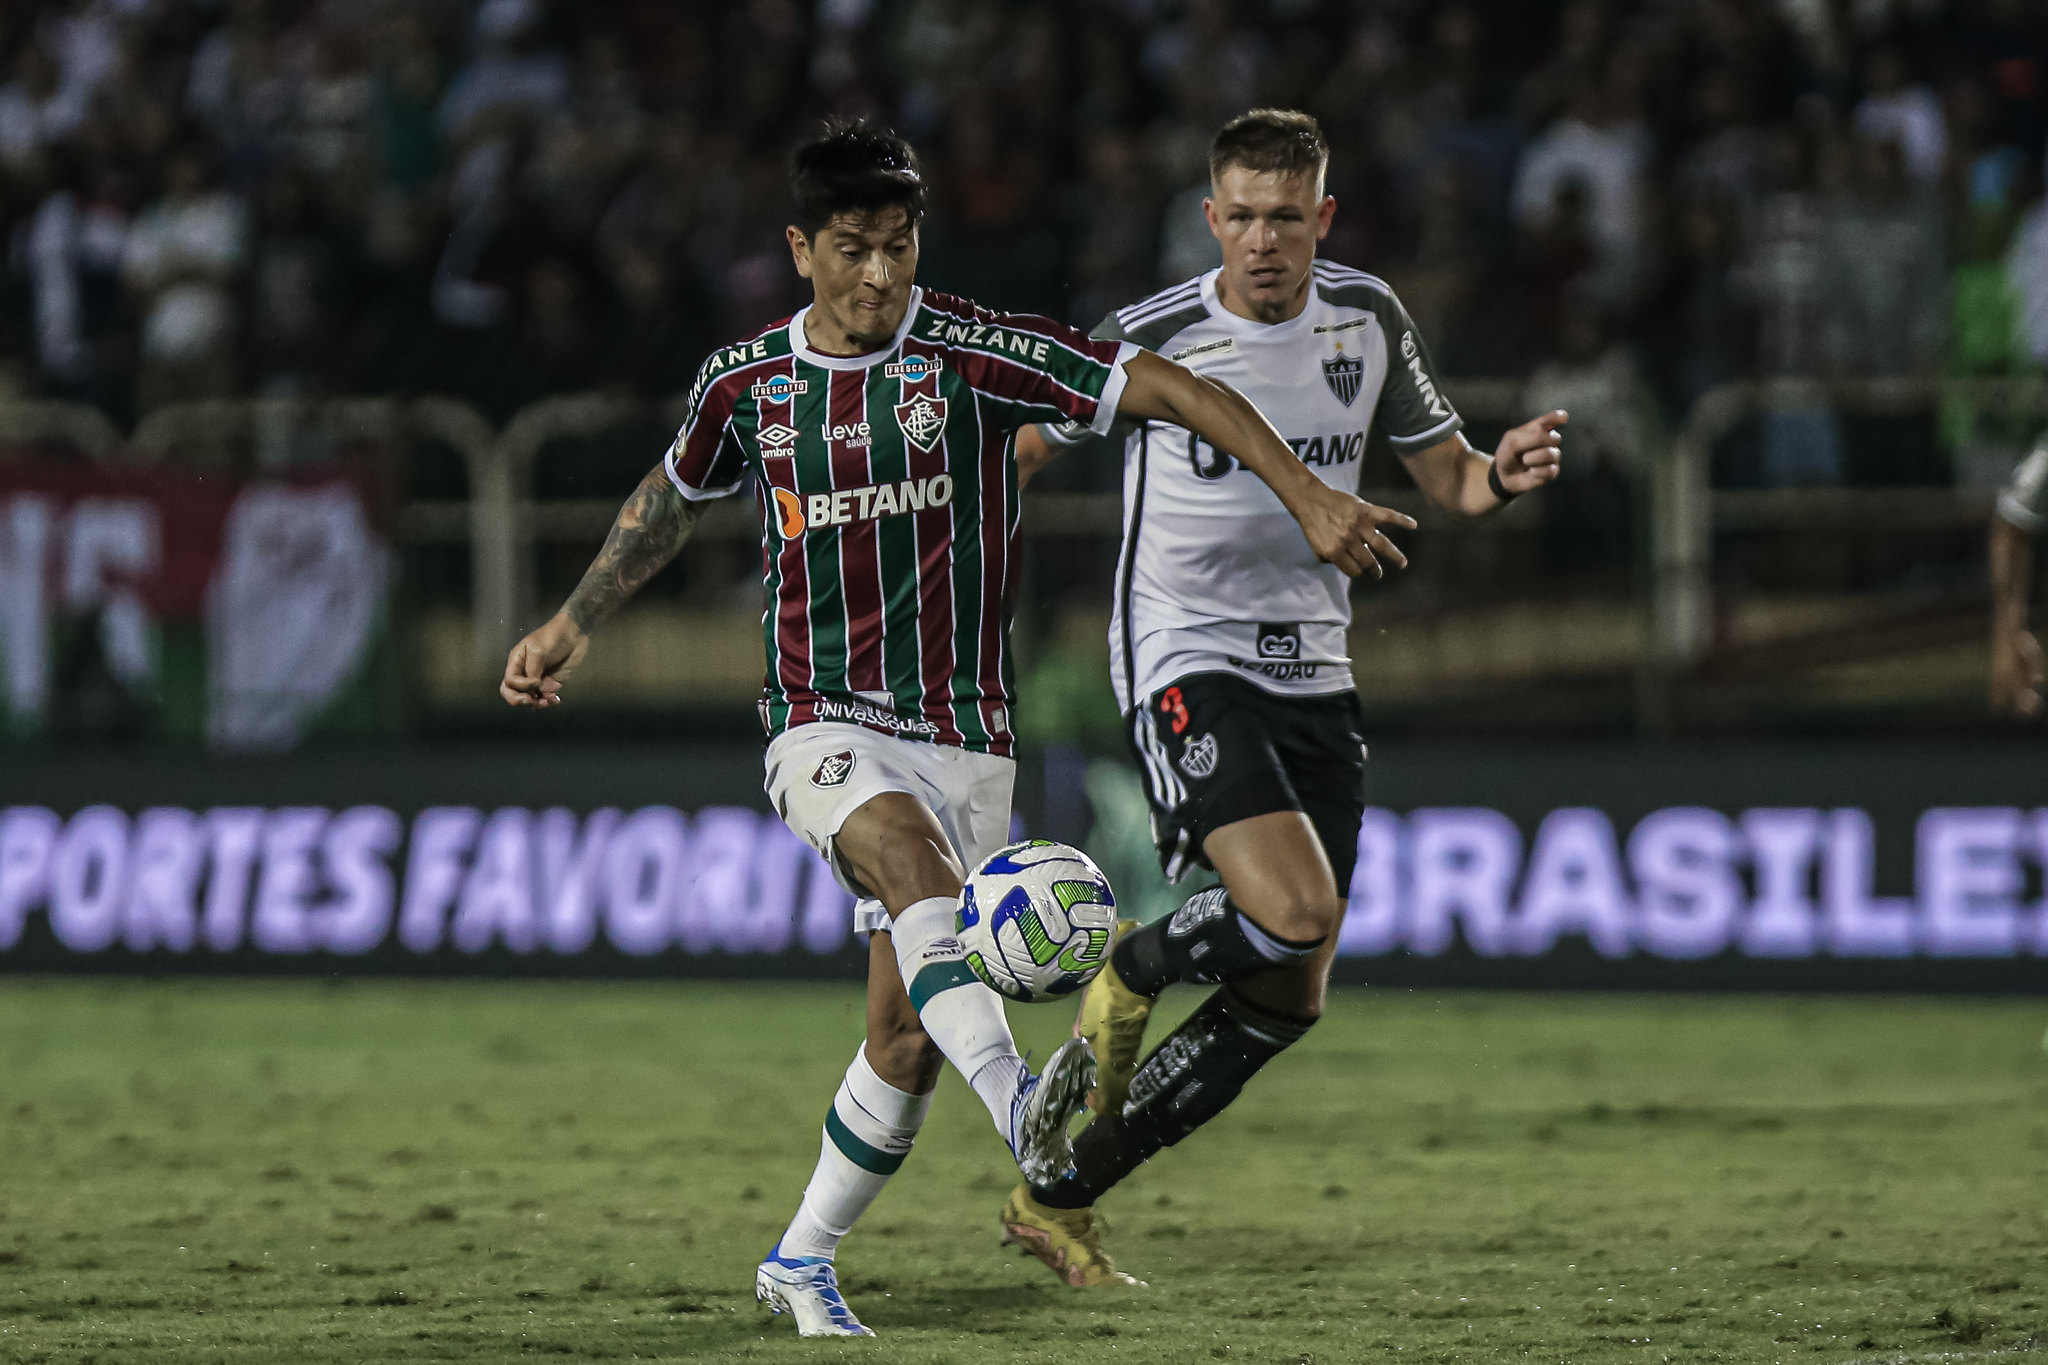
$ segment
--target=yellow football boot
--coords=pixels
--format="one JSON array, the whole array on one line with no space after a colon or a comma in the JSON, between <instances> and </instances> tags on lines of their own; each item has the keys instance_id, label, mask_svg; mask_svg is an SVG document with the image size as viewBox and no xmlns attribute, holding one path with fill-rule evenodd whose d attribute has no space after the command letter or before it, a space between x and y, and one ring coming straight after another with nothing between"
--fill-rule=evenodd
<instances>
[{"instance_id":1,"label":"yellow football boot","mask_svg":"<svg viewBox=\"0 0 2048 1365\"><path fill-rule=\"evenodd\" d=\"M1088 1106L1097 1114L1120 1112L1138 1063L1149 1016L1156 999L1139 994L1124 984L1111 963L1105 962L1099 974L1087 985L1075 1026L1075 1035L1088 1041L1098 1062L1097 1083L1088 1096ZM1117 940L1141 927L1136 920L1120 920L1117 927Z\"/></svg>"},{"instance_id":2,"label":"yellow football boot","mask_svg":"<svg viewBox=\"0 0 2048 1365\"><path fill-rule=\"evenodd\" d=\"M1101 1244L1101 1227L1092 1209L1057 1209L1044 1206L1033 1199L1027 1186L1021 1184L1009 1195L1002 1212L1003 1244L1021 1246L1050 1268L1068 1287L1145 1287L1143 1282L1117 1269Z\"/></svg>"}]
</instances>

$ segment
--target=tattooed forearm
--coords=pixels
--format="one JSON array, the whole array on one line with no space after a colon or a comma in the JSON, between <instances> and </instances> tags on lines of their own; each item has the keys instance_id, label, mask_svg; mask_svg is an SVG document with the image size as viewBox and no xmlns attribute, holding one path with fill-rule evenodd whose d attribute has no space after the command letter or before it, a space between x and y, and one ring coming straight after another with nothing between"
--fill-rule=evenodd
<instances>
[{"instance_id":1,"label":"tattooed forearm","mask_svg":"<svg viewBox=\"0 0 2048 1365\"><path fill-rule=\"evenodd\" d=\"M621 509L599 553L562 609L581 631L589 632L605 621L655 573L674 558L702 516L707 504L683 499L659 465L646 476Z\"/></svg>"}]
</instances>

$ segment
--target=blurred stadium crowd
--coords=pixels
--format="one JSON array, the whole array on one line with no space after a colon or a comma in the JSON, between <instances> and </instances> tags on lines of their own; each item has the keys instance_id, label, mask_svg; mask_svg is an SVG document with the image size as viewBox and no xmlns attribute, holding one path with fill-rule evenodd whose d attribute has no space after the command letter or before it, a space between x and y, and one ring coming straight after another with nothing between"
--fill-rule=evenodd
<instances>
[{"instance_id":1,"label":"blurred stadium crowd","mask_svg":"<svg viewBox=\"0 0 2048 1365\"><path fill-rule=\"evenodd\" d=\"M542 393L619 385L655 397L683 389L701 352L801 303L783 244L783 155L806 124L836 109L878 113L919 143L938 188L922 278L993 303L1092 324L1104 311L1206 267L1215 252L1200 219L1206 141L1221 119L1257 103L1306 107L1326 121L1339 214L1326 254L1392 279L1452 376L1533 376L1551 398L1609 413L1585 449L1624 468L1646 449L1639 423L1675 420L1710 386L1746 376L2019 374L2048 361L2048 222L2040 205L2048 102L2048 5L2038 0L1121 0L732 0L482 0L16 0L0 7L0 390L87 400L124 422L175 396L440 392L462 396L496 419Z\"/></svg>"}]
</instances>

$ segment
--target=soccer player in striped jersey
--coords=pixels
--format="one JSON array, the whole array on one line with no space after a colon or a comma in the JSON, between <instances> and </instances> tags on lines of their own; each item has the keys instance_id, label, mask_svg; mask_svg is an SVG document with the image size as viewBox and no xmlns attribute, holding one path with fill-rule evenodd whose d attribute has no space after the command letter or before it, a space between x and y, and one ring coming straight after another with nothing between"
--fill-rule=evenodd
<instances>
[{"instance_id":1,"label":"soccer player in striped jersey","mask_svg":"<svg viewBox=\"0 0 2048 1365\"><path fill-rule=\"evenodd\" d=\"M1144 420L1127 406L1118 423L1125 454L1125 532L1111 642L1113 681L1153 808L1153 829L1169 877L1201 864L1222 878L1163 922L1124 926L1110 962L1086 990L1077 1031L1093 1043L1101 1069L1094 1120L1075 1142L1075 1169L1052 1183L1025 1179L1001 1214L1005 1230L1076 1287L1127 1282L1103 1252L1092 1205L1137 1166L1219 1114L1264 1064L1301 1037L1320 1015L1364 806L1364 751L1348 653L1349 583L1274 529L1282 508L1225 450L1185 424ZM1324 190L1327 150L1315 120L1299 112L1257 109L1226 124L1212 144L1208 223L1223 248L1220 268L1112 314L1094 333L1166 355L1244 393L1275 423L1303 466L1335 490L1357 488L1368 428L1376 421L1429 501L1452 514L1479 516L1557 477L1564 412L1552 411L1508 432L1491 459L1468 445L1412 320L1383 280L1314 259L1337 206ZM1218 987L1140 1066L1138 1059L1153 1000L1174 981ZM1091 431L1074 423L1033 429L1018 442L1026 473Z\"/></svg>"},{"instance_id":2,"label":"soccer player in striped jersey","mask_svg":"<svg viewBox=\"0 0 2048 1365\"><path fill-rule=\"evenodd\" d=\"M1405 562L1380 527L1413 522L1319 481L1240 394L1124 341L1096 340L1042 317L1004 315L914 286L925 187L910 147L893 134L859 123L834 125L793 157L791 252L814 297L795 317L710 355L691 390L687 419L668 453L625 504L596 560L558 614L511 650L500 692L513 706L552 707L598 625L676 553L710 501L752 483L763 524L766 788L779 815L822 854L856 900L856 927L870 932L867 1035L826 1115L820 1160L796 1216L757 1273L757 1294L810 1335L868 1335L836 1288L836 1246L904 1158L927 1110L942 1057L980 1096L1028 1180L1056 1181L1072 1162L1067 1126L1094 1080L1094 1058L1082 1039L1062 1046L1034 1076L1018 1055L998 996L973 977L953 929L964 870L1007 841L1010 822L1014 669L1008 646L1020 548L1014 434L1028 423L1069 420L1105 433L1117 418L1176 423L1269 481L1312 552L1354 575Z\"/></svg>"}]
</instances>

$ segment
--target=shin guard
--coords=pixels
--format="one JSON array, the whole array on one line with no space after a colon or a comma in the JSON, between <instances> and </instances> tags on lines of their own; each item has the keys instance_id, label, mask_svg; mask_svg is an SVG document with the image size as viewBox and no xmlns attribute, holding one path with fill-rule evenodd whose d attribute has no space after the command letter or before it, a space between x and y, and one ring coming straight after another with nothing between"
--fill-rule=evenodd
<instances>
[{"instance_id":1,"label":"shin guard","mask_svg":"<svg viewBox=\"0 0 2048 1365\"><path fill-rule=\"evenodd\" d=\"M1164 1147L1174 1145L1224 1110L1265 1063L1302 1037L1315 1020L1285 1016L1252 1004L1227 986L1215 992L1143 1062L1133 1078L1128 1099L1121 1114L1098 1115L1074 1142L1075 1170L1060 1181L1032 1192L1043 1205L1066 1208L1086 1207Z\"/></svg>"},{"instance_id":2,"label":"shin guard","mask_svg":"<svg viewBox=\"0 0 2048 1365\"><path fill-rule=\"evenodd\" d=\"M1223 984L1304 958L1321 946L1323 938L1303 942L1281 939L1264 930L1237 908L1220 885L1196 894L1172 915L1121 938L1113 951L1112 960L1119 978L1133 991L1155 997L1173 982Z\"/></svg>"}]
</instances>

